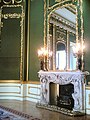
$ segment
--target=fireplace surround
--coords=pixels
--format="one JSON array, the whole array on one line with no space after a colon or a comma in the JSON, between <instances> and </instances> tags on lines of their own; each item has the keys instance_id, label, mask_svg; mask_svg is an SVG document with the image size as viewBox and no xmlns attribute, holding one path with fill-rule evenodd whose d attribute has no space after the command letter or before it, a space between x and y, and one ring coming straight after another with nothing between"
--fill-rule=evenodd
<instances>
[{"instance_id":1,"label":"fireplace surround","mask_svg":"<svg viewBox=\"0 0 90 120\"><path fill-rule=\"evenodd\" d=\"M58 111L59 108L61 113L63 109L65 111L62 113L68 114L67 111L69 111L70 115L73 115L75 112L76 116L77 114L81 115L81 114L85 113L85 77L86 73L79 71L71 72L51 71L44 71L40 70L38 73L39 75L41 87L41 98L39 102L37 104L38 107L43 107L47 109L54 110L52 109L53 107L55 111ZM50 89L50 84L53 83L60 86L59 87L57 90L58 91L55 97L56 97L56 102L55 104L52 104L50 98L51 94ZM54 105L54 108L53 106Z\"/></svg>"}]
</instances>

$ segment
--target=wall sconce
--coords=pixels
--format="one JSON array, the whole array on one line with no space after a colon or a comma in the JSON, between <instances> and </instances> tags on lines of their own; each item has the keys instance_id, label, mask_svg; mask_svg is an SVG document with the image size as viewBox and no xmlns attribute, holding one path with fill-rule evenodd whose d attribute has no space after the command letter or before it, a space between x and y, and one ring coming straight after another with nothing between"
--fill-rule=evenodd
<instances>
[{"instance_id":1,"label":"wall sconce","mask_svg":"<svg viewBox=\"0 0 90 120\"><path fill-rule=\"evenodd\" d=\"M43 48L42 48L38 50L38 57L40 61L40 69L43 70L48 70L47 67L47 59L51 58L52 54L52 51L48 51L47 49Z\"/></svg>"},{"instance_id":2,"label":"wall sconce","mask_svg":"<svg viewBox=\"0 0 90 120\"><path fill-rule=\"evenodd\" d=\"M84 41L82 45L79 43L76 44L76 46L73 46L73 53L74 57L77 57L77 69L82 70L82 61L83 63L82 59L82 55L83 57L85 47L84 43Z\"/></svg>"}]
</instances>

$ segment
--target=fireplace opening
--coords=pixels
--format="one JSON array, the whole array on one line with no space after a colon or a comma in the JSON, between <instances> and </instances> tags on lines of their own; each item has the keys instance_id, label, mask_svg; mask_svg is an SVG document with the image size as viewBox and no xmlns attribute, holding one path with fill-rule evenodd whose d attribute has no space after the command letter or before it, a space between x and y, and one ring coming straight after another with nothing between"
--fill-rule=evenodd
<instances>
[{"instance_id":1,"label":"fireplace opening","mask_svg":"<svg viewBox=\"0 0 90 120\"><path fill-rule=\"evenodd\" d=\"M74 100L72 96L72 93L74 93L74 85L70 83L71 84L63 85L56 84L54 83L50 83L50 103L51 105L55 105L59 107L64 108L71 110L73 109L74 105Z\"/></svg>"}]
</instances>

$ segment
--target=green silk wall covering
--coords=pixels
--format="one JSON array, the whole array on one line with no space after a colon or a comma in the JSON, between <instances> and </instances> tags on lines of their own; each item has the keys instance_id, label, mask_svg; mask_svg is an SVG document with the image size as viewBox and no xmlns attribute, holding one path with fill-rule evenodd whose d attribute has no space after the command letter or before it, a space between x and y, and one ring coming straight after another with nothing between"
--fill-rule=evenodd
<instances>
[{"instance_id":1,"label":"green silk wall covering","mask_svg":"<svg viewBox=\"0 0 90 120\"><path fill-rule=\"evenodd\" d=\"M3 20L3 25L1 37L1 43L0 58L0 79L12 79L10 80L15 79L21 79L19 78L20 58L20 20L18 19L19 20L13 19L15 20L9 19L5 20Z\"/></svg>"},{"instance_id":2,"label":"green silk wall covering","mask_svg":"<svg viewBox=\"0 0 90 120\"><path fill-rule=\"evenodd\" d=\"M1 29L1 36L0 53L0 80L20 80L20 69L21 53L21 28L20 24L21 20L21 17L20 17L13 16L13 18L9 15L13 15L14 13L21 14L21 7L13 7L3 6L1 10L1 11L4 16L5 17L2 17L1 21L3 24L2 28ZM5 16L6 14L6 18Z\"/></svg>"},{"instance_id":3,"label":"green silk wall covering","mask_svg":"<svg viewBox=\"0 0 90 120\"><path fill-rule=\"evenodd\" d=\"M85 70L86 70L90 72L90 0L83 0L83 6L84 20L84 31L85 45ZM90 81L90 77L88 75L87 80Z\"/></svg>"},{"instance_id":4,"label":"green silk wall covering","mask_svg":"<svg viewBox=\"0 0 90 120\"><path fill-rule=\"evenodd\" d=\"M29 77L28 75L29 80L38 80L37 72L40 70L40 66L37 53L38 49L40 49L40 47L43 47L43 42L44 44L43 39L44 31L43 33L44 29L44 5L43 0L31 0L30 13L30 38L29 53L29 69L28 67L29 71Z\"/></svg>"}]
</instances>

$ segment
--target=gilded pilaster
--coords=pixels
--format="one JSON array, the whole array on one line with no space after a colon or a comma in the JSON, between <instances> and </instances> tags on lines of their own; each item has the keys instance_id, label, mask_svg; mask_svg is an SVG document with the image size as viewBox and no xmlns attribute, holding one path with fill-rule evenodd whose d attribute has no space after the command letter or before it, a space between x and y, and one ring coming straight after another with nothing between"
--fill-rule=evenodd
<instances>
[{"instance_id":1,"label":"gilded pilaster","mask_svg":"<svg viewBox=\"0 0 90 120\"><path fill-rule=\"evenodd\" d=\"M53 70L57 69L56 68L56 49L55 36L55 24L53 24Z\"/></svg>"}]
</instances>

